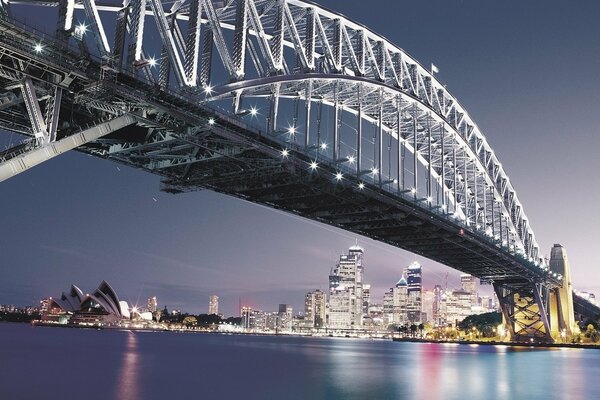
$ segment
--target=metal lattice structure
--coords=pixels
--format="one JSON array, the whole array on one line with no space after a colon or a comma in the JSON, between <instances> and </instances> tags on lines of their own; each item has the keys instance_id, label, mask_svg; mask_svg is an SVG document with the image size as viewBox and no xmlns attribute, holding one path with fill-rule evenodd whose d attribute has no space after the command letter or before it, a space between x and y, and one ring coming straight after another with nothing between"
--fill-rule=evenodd
<instances>
[{"instance_id":1,"label":"metal lattice structure","mask_svg":"<svg viewBox=\"0 0 600 400\"><path fill-rule=\"evenodd\" d=\"M549 337L545 292L561 285L561 276L550 270L542 255L524 210L498 158L468 113L434 76L399 47L365 27L311 2L295 0L179 0L167 5L158 0L127 0L123 3L65 0L25 0L2 3L0 77L7 91L0 94L0 126L7 131L21 133L26 140L1 154L0 176L4 179L71 148L162 175L164 191L175 193L208 188L356 232L420 254L493 283L504 302L505 319L515 322L514 336ZM19 10L32 6L49 7L57 15L49 37L18 23ZM520 326L516 315L526 309L537 322ZM520 294L525 303L513 299Z\"/></svg>"}]
</instances>

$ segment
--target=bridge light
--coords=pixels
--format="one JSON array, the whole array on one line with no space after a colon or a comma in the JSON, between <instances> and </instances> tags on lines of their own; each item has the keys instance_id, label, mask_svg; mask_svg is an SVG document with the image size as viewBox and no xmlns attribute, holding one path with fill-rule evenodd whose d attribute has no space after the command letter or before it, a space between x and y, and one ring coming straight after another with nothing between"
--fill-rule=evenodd
<instances>
[{"instance_id":1,"label":"bridge light","mask_svg":"<svg viewBox=\"0 0 600 400\"><path fill-rule=\"evenodd\" d=\"M432 197L430 196L428 196L426 200L427 200L428 203L431 203L432 201Z\"/></svg>"},{"instance_id":2,"label":"bridge light","mask_svg":"<svg viewBox=\"0 0 600 400\"><path fill-rule=\"evenodd\" d=\"M326 142L322 142L324 143L321 143L320 147L322 150L326 150L328 146Z\"/></svg>"},{"instance_id":3,"label":"bridge light","mask_svg":"<svg viewBox=\"0 0 600 400\"><path fill-rule=\"evenodd\" d=\"M289 153L288 149L283 149L281 152L282 157L286 158L289 154Z\"/></svg>"},{"instance_id":4,"label":"bridge light","mask_svg":"<svg viewBox=\"0 0 600 400\"><path fill-rule=\"evenodd\" d=\"M256 116L258 113L258 109L254 107L253 106L250 110L251 117L252 116Z\"/></svg>"},{"instance_id":5,"label":"bridge light","mask_svg":"<svg viewBox=\"0 0 600 400\"><path fill-rule=\"evenodd\" d=\"M336 180L339 181L343 179L343 174L341 172L337 172L335 176Z\"/></svg>"},{"instance_id":6,"label":"bridge light","mask_svg":"<svg viewBox=\"0 0 600 400\"><path fill-rule=\"evenodd\" d=\"M209 118L208 123L210 125L214 125L215 123L215 119L213 118Z\"/></svg>"},{"instance_id":7,"label":"bridge light","mask_svg":"<svg viewBox=\"0 0 600 400\"><path fill-rule=\"evenodd\" d=\"M358 185L358 187L360 190L364 189L365 186L364 183L360 182Z\"/></svg>"},{"instance_id":8,"label":"bridge light","mask_svg":"<svg viewBox=\"0 0 600 400\"><path fill-rule=\"evenodd\" d=\"M294 135L296 132L296 127L294 126L289 126L288 128L288 132L290 135Z\"/></svg>"},{"instance_id":9,"label":"bridge light","mask_svg":"<svg viewBox=\"0 0 600 400\"><path fill-rule=\"evenodd\" d=\"M443 211L446 211L447 209L447 207L444 203L441 208L442 208Z\"/></svg>"},{"instance_id":10,"label":"bridge light","mask_svg":"<svg viewBox=\"0 0 600 400\"><path fill-rule=\"evenodd\" d=\"M210 85L208 85L204 87L204 91L207 95L211 95L213 91L213 87Z\"/></svg>"},{"instance_id":11,"label":"bridge light","mask_svg":"<svg viewBox=\"0 0 600 400\"><path fill-rule=\"evenodd\" d=\"M41 43L37 43L34 47L34 50L37 52L35 53L40 53L43 49L43 47Z\"/></svg>"},{"instance_id":12,"label":"bridge light","mask_svg":"<svg viewBox=\"0 0 600 400\"><path fill-rule=\"evenodd\" d=\"M348 158L348 162L352 164L353 163L355 162L355 157L353 156L349 156Z\"/></svg>"},{"instance_id":13,"label":"bridge light","mask_svg":"<svg viewBox=\"0 0 600 400\"><path fill-rule=\"evenodd\" d=\"M413 187L411 190L412 195L413 194L416 194L417 193L417 189Z\"/></svg>"},{"instance_id":14,"label":"bridge light","mask_svg":"<svg viewBox=\"0 0 600 400\"><path fill-rule=\"evenodd\" d=\"M83 36L87 31L87 27L84 23L80 23L75 29L75 33L81 36Z\"/></svg>"},{"instance_id":15,"label":"bridge light","mask_svg":"<svg viewBox=\"0 0 600 400\"><path fill-rule=\"evenodd\" d=\"M393 179L393 184L398 184L398 179Z\"/></svg>"},{"instance_id":16,"label":"bridge light","mask_svg":"<svg viewBox=\"0 0 600 400\"><path fill-rule=\"evenodd\" d=\"M318 163L316 161L312 161L310 164L310 169L314 171L315 170L318 168Z\"/></svg>"},{"instance_id":17,"label":"bridge light","mask_svg":"<svg viewBox=\"0 0 600 400\"><path fill-rule=\"evenodd\" d=\"M377 175L379 171L376 167L373 167L371 170L373 175Z\"/></svg>"},{"instance_id":18,"label":"bridge light","mask_svg":"<svg viewBox=\"0 0 600 400\"><path fill-rule=\"evenodd\" d=\"M148 64L151 66L149 67L155 67L157 63L157 60L153 57L152 57L148 60Z\"/></svg>"}]
</instances>

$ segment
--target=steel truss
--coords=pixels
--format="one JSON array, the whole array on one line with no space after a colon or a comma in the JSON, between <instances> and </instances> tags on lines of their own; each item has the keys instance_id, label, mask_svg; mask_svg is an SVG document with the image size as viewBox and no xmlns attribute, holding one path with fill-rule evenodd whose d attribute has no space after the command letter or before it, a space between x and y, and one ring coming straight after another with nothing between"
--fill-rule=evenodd
<instances>
[{"instance_id":1,"label":"steel truss","mask_svg":"<svg viewBox=\"0 0 600 400\"><path fill-rule=\"evenodd\" d=\"M546 286L533 282L524 282L503 284L499 282L494 283L494 289L499 301L505 324L513 341L545 341L552 342L551 331L549 321L549 292Z\"/></svg>"},{"instance_id":2,"label":"steel truss","mask_svg":"<svg viewBox=\"0 0 600 400\"><path fill-rule=\"evenodd\" d=\"M0 93L0 128L25 135L24 141L0 154L5 163L32 152L47 153L57 143L117 118L134 118L136 122L109 133L84 137L77 150L146 170L164 177L163 190L175 193L205 188L233 195L347 229L415 252L504 286L513 294L503 297L509 318L520 325L521 314L534 313L534 306L516 300L539 293L527 285L561 286L561 278L548 269L519 199L499 160L470 116L437 78L397 46L367 28L315 4L294 0L184 0L165 6L160 0L129 0L119 4L92 0L22 0L3 4L0 14L0 78L6 93ZM18 23L19 4L56 7L56 38L43 37ZM538 323L515 329L515 334L539 330ZM528 282L521 287L511 287L508 282ZM150 40L152 36L161 38L158 45ZM146 56L161 53L160 60Z\"/></svg>"}]
</instances>

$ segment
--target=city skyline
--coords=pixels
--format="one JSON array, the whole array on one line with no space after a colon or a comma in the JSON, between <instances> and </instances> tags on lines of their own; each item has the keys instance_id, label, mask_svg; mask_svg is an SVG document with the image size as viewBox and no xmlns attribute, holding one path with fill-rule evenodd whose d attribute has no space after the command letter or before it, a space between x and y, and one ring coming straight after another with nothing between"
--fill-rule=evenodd
<instances>
[{"instance_id":1,"label":"city skyline","mask_svg":"<svg viewBox=\"0 0 600 400\"><path fill-rule=\"evenodd\" d=\"M326 286L320 274L355 235L213 193L206 192L172 196L158 192L157 177L71 152L0 185L0 201L3 206L5 234L1 247L7 267L0 288L0 301L34 305L39 296L63 285L66 276L89 287L101 278L124 285L116 290L142 299L155 294L174 309L196 303L199 311L213 288L222 286L223 310L236 310L239 296L259 305L301 300L306 289ZM389 38L425 64L434 63L440 68L439 78L465 106L493 146L508 172L530 217L544 255L549 255L553 242L565 245L572 261L574 288L598 292L600 273L594 268L600 260L594 249L597 214L565 208L575 194L596 200L600 189L586 184L586 172L600 169L594 150L600 139L596 132L599 120L592 101L600 89L595 76L598 66L598 45L594 40L592 16L597 14L598 4L583 1L577 8L568 8L557 2L548 2L542 18L534 5L520 5L520 15L514 15L511 3L484 5L470 1L467 14L450 2L433 7L428 4L402 5L402 12L414 15L426 13L434 21L454 20L454 24L432 24L424 33L409 18L401 24L391 24L391 15L368 13L369 4L348 1L341 12ZM380 293L391 277L415 259L411 254L359 237L360 243L373 258L368 261L374 293ZM421 257L415 257L434 278L448 270ZM440 38L451 36L465 45L461 48L449 47ZM321 1L323 5L335 8L334 1ZM460 273L452 271L450 276L456 280ZM500 55L510 51L510 59Z\"/></svg>"}]
</instances>

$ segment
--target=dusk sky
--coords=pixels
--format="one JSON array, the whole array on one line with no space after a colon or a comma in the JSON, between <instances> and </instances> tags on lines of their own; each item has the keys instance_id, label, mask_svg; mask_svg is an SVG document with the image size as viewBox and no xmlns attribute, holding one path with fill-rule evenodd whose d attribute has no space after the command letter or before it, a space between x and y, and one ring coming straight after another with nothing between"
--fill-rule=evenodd
<instances>
[{"instance_id":1,"label":"dusk sky","mask_svg":"<svg viewBox=\"0 0 600 400\"><path fill-rule=\"evenodd\" d=\"M160 305L196 313L207 311L209 294L220 295L222 313L236 316L239 296L245 304L268 311L276 310L278 303L292 303L295 312L301 310L304 293L315 288L326 289L329 270L355 240L365 249L365 281L372 284L373 301L381 302L382 294L398 280L404 267L416 259L424 265L424 284L427 288L443 283L446 272L450 272L448 287L458 286L458 273L426 259L343 231L209 191L175 195L159 193L159 177L75 152L70 152L0 184L1 232L0 304L36 305L42 297L59 295L73 282L89 293L103 280L109 281L123 300L144 305L147 297L157 295ZM321 1L317 2L373 29L404 49L426 67L433 63L440 69L438 77L469 112L497 154L519 195L544 255L549 255L552 243L561 243L568 251L575 288L600 293L599 216L600 126L600 3L596 1L483 1L479 0L399 1Z\"/></svg>"}]
</instances>

